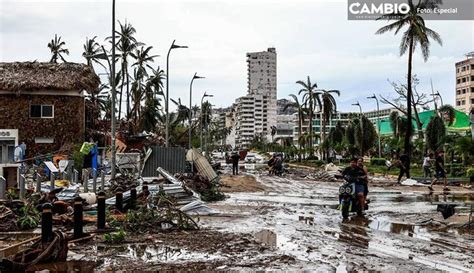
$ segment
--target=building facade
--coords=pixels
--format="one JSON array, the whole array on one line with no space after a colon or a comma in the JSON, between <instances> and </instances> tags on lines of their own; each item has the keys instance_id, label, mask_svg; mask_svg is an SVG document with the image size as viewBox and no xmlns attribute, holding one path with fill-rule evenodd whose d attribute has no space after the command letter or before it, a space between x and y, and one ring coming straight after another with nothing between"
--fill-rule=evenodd
<instances>
[{"instance_id":1,"label":"building facade","mask_svg":"<svg viewBox=\"0 0 474 273\"><path fill-rule=\"evenodd\" d=\"M456 72L456 89L455 87L456 97L455 108L468 114L474 107L474 52L469 52L471 53L466 54L466 59L455 64Z\"/></svg>"},{"instance_id":2,"label":"building facade","mask_svg":"<svg viewBox=\"0 0 474 273\"><path fill-rule=\"evenodd\" d=\"M64 144L76 144L84 141L85 125L85 108L84 91L94 91L98 86L100 81L97 75L87 66L82 64L66 63L59 64L51 63L27 62L23 63L0 63L0 70L2 74L0 82L0 130L16 132L15 144L26 143L26 156L30 157L39 154L50 153L59 150ZM9 150L13 140L4 140L8 141L6 149ZM6 158L2 157L6 161L11 161L11 155ZM2 151L4 146L2 141Z\"/></svg>"},{"instance_id":3,"label":"building facade","mask_svg":"<svg viewBox=\"0 0 474 273\"><path fill-rule=\"evenodd\" d=\"M261 52L247 53L247 95L237 99L235 109L236 114L235 121L235 142L234 146L241 148L247 148L255 137L264 138L271 141L271 128L277 125L277 94L276 83L277 77L276 64L276 52L275 48L268 48L268 50Z\"/></svg>"}]
</instances>

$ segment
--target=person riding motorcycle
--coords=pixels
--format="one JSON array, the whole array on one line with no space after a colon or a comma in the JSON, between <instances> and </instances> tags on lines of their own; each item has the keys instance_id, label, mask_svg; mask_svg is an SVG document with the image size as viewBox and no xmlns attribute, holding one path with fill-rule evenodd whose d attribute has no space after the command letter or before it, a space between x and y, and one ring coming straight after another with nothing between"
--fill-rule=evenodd
<instances>
[{"instance_id":1,"label":"person riding motorcycle","mask_svg":"<svg viewBox=\"0 0 474 273\"><path fill-rule=\"evenodd\" d=\"M365 189L366 189L364 176L365 178L366 176L365 170L358 166L358 159L356 158L352 158L350 162L350 166L347 167L343 170L342 175L350 178L350 180L354 181L355 187L355 192L359 201L360 211L362 214L365 209L366 200L365 195Z\"/></svg>"}]
</instances>

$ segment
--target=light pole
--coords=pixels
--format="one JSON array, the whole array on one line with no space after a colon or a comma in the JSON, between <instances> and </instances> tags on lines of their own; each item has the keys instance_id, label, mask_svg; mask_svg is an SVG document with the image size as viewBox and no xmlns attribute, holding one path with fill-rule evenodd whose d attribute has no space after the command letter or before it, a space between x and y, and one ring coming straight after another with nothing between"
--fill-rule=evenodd
<instances>
[{"instance_id":1,"label":"light pole","mask_svg":"<svg viewBox=\"0 0 474 273\"><path fill-rule=\"evenodd\" d=\"M190 150L192 147L191 141L192 137L192 86L195 79L202 79L206 77L204 77L198 76L196 71L190 83L190 88L189 107L189 119L188 140L189 143L188 144Z\"/></svg>"},{"instance_id":2,"label":"light pole","mask_svg":"<svg viewBox=\"0 0 474 273\"><path fill-rule=\"evenodd\" d=\"M202 145L203 141L202 137L203 129L203 113L204 115L203 101L205 97L213 97L213 95L209 94L208 94L205 92L202 97L201 101L201 105L200 124L200 145L201 151L203 146Z\"/></svg>"},{"instance_id":3,"label":"light pole","mask_svg":"<svg viewBox=\"0 0 474 273\"><path fill-rule=\"evenodd\" d=\"M378 147L379 152L378 154L380 159L382 157L381 152L381 142L380 127L381 125L380 120L380 116L379 101L376 95L374 93L373 96L367 97L369 99L375 99L377 104L377 120L378 138Z\"/></svg>"},{"instance_id":4,"label":"light pole","mask_svg":"<svg viewBox=\"0 0 474 273\"><path fill-rule=\"evenodd\" d=\"M354 106L358 106L360 110L360 119L359 123L360 121L361 135L361 140L362 140L363 140L364 136L363 137L364 133L364 129L362 117L362 109L360 104L358 100L357 102L352 104ZM362 145L363 147L362 141L361 142L361 146L360 144L361 151L360 151L361 153L362 158L363 156L363 152Z\"/></svg>"},{"instance_id":5,"label":"light pole","mask_svg":"<svg viewBox=\"0 0 474 273\"><path fill-rule=\"evenodd\" d=\"M169 59L170 53L172 49L181 48L189 48L186 46L180 46L175 44L175 40L173 40L172 44L167 54L166 77L166 99L165 106L166 122L165 137L166 137L165 144L167 148L169 145L169 73Z\"/></svg>"},{"instance_id":6,"label":"light pole","mask_svg":"<svg viewBox=\"0 0 474 273\"><path fill-rule=\"evenodd\" d=\"M111 160L111 180L115 179L116 172L115 168L116 160L116 153L115 136L116 132L115 109L116 98L115 73L115 0L112 0L112 54L111 77L111 97L112 95L111 102L112 107L111 114L111 151L112 155Z\"/></svg>"},{"instance_id":7,"label":"light pole","mask_svg":"<svg viewBox=\"0 0 474 273\"><path fill-rule=\"evenodd\" d=\"M439 92L438 90L437 93L431 94L432 95L434 100L435 100L435 97L439 97L441 102L441 106L442 106L444 105L442 97L440 93Z\"/></svg>"}]
</instances>

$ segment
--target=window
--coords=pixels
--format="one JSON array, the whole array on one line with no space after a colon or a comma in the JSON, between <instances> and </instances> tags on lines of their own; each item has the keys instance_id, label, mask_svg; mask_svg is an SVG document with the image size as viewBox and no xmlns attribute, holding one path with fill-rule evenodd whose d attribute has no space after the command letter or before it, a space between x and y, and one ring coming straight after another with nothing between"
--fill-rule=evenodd
<instances>
[{"instance_id":1,"label":"window","mask_svg":"<svg viewBox=\"0 0 474 273\"><path fill-rule=\"evenodd\" d=\"M465 83L467 78L462 78L462 83Z\"/></svg>"},{"instance_id":2,"label":"window","mask_svg":"<svg viewBox=\"0 0 474 273\"><path fill-rule=\"evenodd\" d=\"M457 106L460 106L462 104L460 103L462 102L458 101L456 102Z\"/></svg>"},{"instance_id":3,"label":"window","mask_svg":"<svg viewBox=\"0 0 474 273\"><path fill-rule=\"evenodd\" d=\"M474 76L471 76L471 81L474 81Z\"/></svg>"},{"instance_id":4,"label":"window","mask_svg":"<svg viewBox=\"0 0 474 273\"><path fill-rule=\"evenodd\" d=\"M54 118L54 109L53 105L30 105L30 117L33 118Z\"/></svg>"},{"instance_id":5,"label":"window","mask_svg":"<svg viewBox=\"0 0 474 273\"><path fill-rule=\"evenodd\" d=\"M462 100L461 105L465 105L465 100Z\"/></svg>"},{"instance_id":6,"label":"window","mask_svg":"<svg viewBox=\"0 0 474 273\"><path fill-rule=\"evenodd\" d=\"M471 93L474 93L474 87L471 87Z\"/></svg>"},{"instance_id":7,"label":"window","mask_svg":"<svg viewBox=\"0 0 474 273\"><path fill-rule=\"evenodd\" d=\"M457 84L460 84L461 80L459 79L457 79Z\"/></svg>"},{"instance_id":8,"label":"window","mask_svg":"<svg viewBox=\"0 0 474 273\"><path fill-rule=\"evenodd\" d=\"M460 95L461 93L461 91L459 90L457 90L457 95Z\"/></svg>"},{"instance_id":9,"label":"window","mask_svg":"<svg viewBox=\"0 0 474 273\"><path fill-rule=\"evenodd\" d=\"M466 89L462 89L462 94L465 94L466 93Z\"/></svg>"},{"instance_id":10,"label":"window","mask_svg":"<svg viewBox=\"0 0 474 273\"><path fill-rule=\"evenodd\" d=\"M474 99L471 99L471 104L474 104Z\"/></svg>"}]
</instances>

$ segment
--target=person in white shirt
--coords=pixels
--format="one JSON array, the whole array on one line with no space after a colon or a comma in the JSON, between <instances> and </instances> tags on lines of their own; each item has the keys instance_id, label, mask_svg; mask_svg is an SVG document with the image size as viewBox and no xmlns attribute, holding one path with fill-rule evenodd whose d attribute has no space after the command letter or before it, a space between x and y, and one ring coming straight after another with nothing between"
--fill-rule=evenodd
<instances>
[{"instance_id":1,"label":"person in white shirt","mask_svg":"<svg viewBox=\"0 0 474 273\"><path fill-rule=\"evenodd\" d=\"M423 160L423 163L424 179L426 182L427 177L431 179L432 176L431 169L433 158L433 153L428 153L430 154L426 154Z\"/></svg>"}]
</instances>

